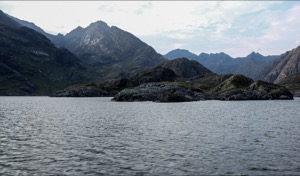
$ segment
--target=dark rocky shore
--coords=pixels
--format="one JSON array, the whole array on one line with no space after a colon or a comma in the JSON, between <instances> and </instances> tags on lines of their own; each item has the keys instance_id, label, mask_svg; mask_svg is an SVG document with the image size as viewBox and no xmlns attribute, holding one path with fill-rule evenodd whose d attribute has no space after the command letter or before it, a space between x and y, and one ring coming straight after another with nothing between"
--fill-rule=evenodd
<instances>
[{"instance_id":1,"label":"dark rocky shore","mask_svg":"<svg viewBox=\"0 0 300 176\"><path fill-rule=\"evenodd\" d=\"M128 88L123 90L116 95L113 99L115 101L144 101L167 102L184 102L188 101L211 100L293 100L293 95L287 88L270 83L265 82L261 81L254 81L251 79L241 75L212 75L198 78L184 82L171 82L149 83L145 83L139 86L132 88ZM212 84L206 81L211 80L206 77L213 77L219 80Z\"/></svg>"}]
</instances>

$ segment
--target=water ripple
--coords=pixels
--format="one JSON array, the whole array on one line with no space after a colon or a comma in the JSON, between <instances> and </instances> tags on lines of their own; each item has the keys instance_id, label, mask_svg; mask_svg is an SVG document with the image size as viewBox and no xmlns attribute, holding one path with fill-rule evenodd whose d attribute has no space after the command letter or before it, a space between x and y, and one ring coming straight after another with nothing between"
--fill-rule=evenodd
<instances>
[{"instance_id":1,"label":"water ripple","mask_svg":"<svg viewBox=\"0 0 300 176\"><path fill-rule=\"evenodd\" d=\"M111 102L109 98L60 98L38 97L0 97L0 175L200 175L300 175L300 138L299 99L292 101L248 101L238 102L208 101L184 103L169 103L135 102L131 103Z\"/></svg>"}]
</instances>

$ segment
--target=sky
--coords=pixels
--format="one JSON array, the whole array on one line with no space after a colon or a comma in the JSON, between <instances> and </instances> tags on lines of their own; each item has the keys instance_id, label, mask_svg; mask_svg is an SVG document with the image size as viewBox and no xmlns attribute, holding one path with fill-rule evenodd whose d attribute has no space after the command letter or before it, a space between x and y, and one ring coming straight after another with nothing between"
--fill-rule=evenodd
<instances>
[{"instance_id":1,"label":"sky","mask_svg":"<svg viewBox=\"0 0 300 176\"><path fill-rule=\"evenodd\" d=\"M24 20L32 22L49 33L54 34L60 33L65 34L76 28L77 26L86 27L91 23L100 20L105 22L110 26L116 26L135 35L143 41L153 47L159 53L164 54L175 49L186 49L198 55L203 52L208 53L215 53L224 52L234 57L242 57L248 55L253 51L258 52L264 55L279 55L300 45L300 1L0 1L0 9L8 14Z\"/></svg>"}]
</instances>

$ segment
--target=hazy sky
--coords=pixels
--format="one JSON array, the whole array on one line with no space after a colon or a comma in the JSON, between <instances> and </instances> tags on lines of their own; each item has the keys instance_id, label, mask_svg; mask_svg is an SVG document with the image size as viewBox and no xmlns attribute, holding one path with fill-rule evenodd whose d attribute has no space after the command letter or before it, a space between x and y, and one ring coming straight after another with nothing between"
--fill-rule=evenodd
<instances>
[{"instance_id":1,"label":"hazy sky","mask_svg":"<svg viewBox=\"0 0 300 176\"><path fill-rule=\"evenodd\" d=\"M110 26L116 26L135 35L148 44L154 47L157 52L164 54L171 50L179 48L188 50L197 54L204 52L211 53L224 52L234 57L248 55L251 51L259 52L264 55L275 54L281 54L300 45L300 2L294 1L181 1L91 1L14 1L0 1L0 9L6 13L21 19L33 22L47 32L54 34L60 33L65 34L78 26L86 27L91 23L100 20L104 21Z\"/></svg>"}]
</instances>

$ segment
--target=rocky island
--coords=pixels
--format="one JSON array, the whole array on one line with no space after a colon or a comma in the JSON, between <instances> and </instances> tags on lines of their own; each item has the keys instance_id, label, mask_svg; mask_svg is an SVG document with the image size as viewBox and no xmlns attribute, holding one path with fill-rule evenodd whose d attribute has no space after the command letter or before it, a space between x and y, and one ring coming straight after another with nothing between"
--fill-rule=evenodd
<instances>
[{"instance_id":1,"label":"rocky island","mask_svg":"<svg viewBox=\"0 0 300 176\"><path fill-rule=\"evenodd\" d=\"M165 62L153 68L149 69L134 70L127 78L120 78L108 80L101 83L92 83L81 85L72 86L57 92L55 96L62 97L89 97L93 96L97 97L102 96L115 96L112 100L117 101L127 101L125 102L140 101L169 102L181 102L205 100L273 100L280 99L289 100L293 99L293 95L287 88L275 84L262 81L256 81L242 75L230 74L218 75L213 73L197 62L191 61L185 58L180 58Z\"/></svg>"},{"instance_id":2,"label":"rocky island","mask_svg":"<svg viewBox=\"0 0 300 176\"><path fill-rule=\"evenodd\" d=\"M135 101L144 101L167 102L184 102L188 101L211 100L293 100L293 95L287 88L270 83L259 81L255 81L242 75L210 75L208 76L196 77L184 82L171 82L149 83L145 83L137 87L124 89L115 96L112 100L117 101L126 101L130 102Z\"/></svg>"}]
</instances>

